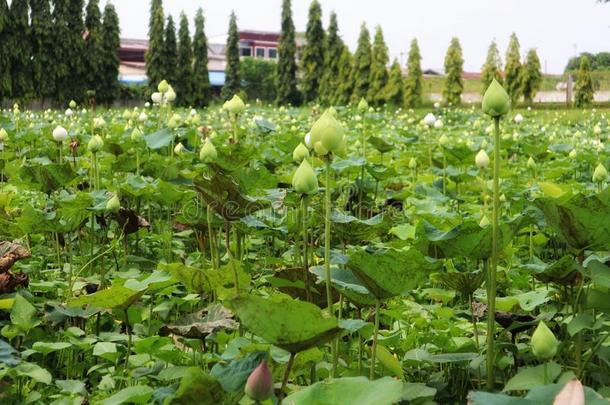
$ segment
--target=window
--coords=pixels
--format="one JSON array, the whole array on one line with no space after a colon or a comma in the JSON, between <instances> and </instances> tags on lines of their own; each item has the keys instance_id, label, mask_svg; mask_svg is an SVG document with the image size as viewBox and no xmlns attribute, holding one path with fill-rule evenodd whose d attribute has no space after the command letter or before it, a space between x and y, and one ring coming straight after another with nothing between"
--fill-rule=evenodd
<instances>
[{"instance_id":1,"label":"window","mask_svg":"<svg viewBox=\"0 0 610 405\"><path fill-rule=\"evenodd\" d=\"M276 48L268 48L268 57L271 59L277 59L278 55L278 52Z\"/></svg>"},{"instance_id":2,"label":"window","mask_svg":"<svg viewBox=\"0 0 610 405\"><path fill-rule=\"evenodd\" d=\"M252 55L251 48L249 47L241 47L240 50L240 56L245 57L253 56Z\"/></svg>"},{"instance_id":3,"label":"window","mask_svg":"<svg viewBox=\"0 0 610 405\"><path fill-rule=\"evenodd\" d=\"M257 47L256 50L256 57L259 58L264 58L265 56L265 48Z\"/></svg>"}]
</instances>

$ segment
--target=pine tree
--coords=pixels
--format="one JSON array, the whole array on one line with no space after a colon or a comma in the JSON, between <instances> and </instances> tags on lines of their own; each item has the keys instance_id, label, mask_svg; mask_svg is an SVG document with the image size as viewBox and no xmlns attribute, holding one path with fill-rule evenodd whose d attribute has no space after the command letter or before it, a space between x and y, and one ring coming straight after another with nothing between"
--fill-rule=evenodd
<instances>
[{"instance_id":1,"label":"pine tree","mask_svg":"<svg viewBox=\"0 0 610 405\"><path fill-rule=\"evenodd\" d=\"M520 45L517 37L515 33L513 33L510 38L509 44L506 56L505 77L505 88L510 97L513 104L517 102L522 92L522 68L520 58Z\"/></svg>"},{"instance_id":2,"label":"pine tree","mask_svg":"<svg viewBox=\"0 0 610 405\"><path fill-rule=\"evenodd\" d=\"M325 34L322 24L322 13L320 5L317 0L313 0L310 6L307 26L305 35L306 43L303 49L301 63L302 77L301 86L304 102L310 102L318 99L320 87L320 82L324 72L324 66L325 52L324 48Z\"/></svg>"},{"instance_id":3,"label":"pine tree","mask_svg":"<svg viewBox=\"0 0 610 405\"><path fill-rule=\"evenodd\" d=\"M281 33L278 50L279 55L278 59L276 80L277 95L276 104L290 104L297 105L300 101L300 95L297 86L297 81L296 74L297 70L295 29L292 17L291 0L283 0L282 6L281 29Z\"/></svg>"},{"instance_id":4,"label":"pine tree","mask_svg":"<svg viewBox=\"0 0 610 405\"><path fill-rule=\"evenodd\" d=\"M385 43L381 26L377 26L372 51L371 73L370 86L368 90L367 100L374 105L379 106L385 103L386 90L385 92L388 81L388 74L387 65L389 61L388 50L387 46Z\"/></svg>"},{"instance_id":5,"label":"pine tree","mask_svg":"<svg viewBox=\"0 0 610 405\"><path fill-rule=\"evenodd\" d=\"M182 13L180 18L179 39L177 75L176 87L178 104L182 106L191 106L193 101L193 53L188 23L189 24L186 14Z\"/></svg>"},{"instance_id":6,"label":"pine tree","mask_svg":"<svg viewBox=\"0 0 610 405\"><path fill-rule=\"evenodd\" d=\"M459 40L454 37L452 39L445 58L445 76L446 74L443 90L443 100L450 105L456 106L461 103L461 95L463 91L463 82L462 77L464 60L463 59L461 46Z\"/></svg>"},{"instance_id":7,"label":"pine tree","mask_svg":"<svg viewBox=\"0 0 610 405\"><path fill-rule=\"evenodd\" d=\"M405 103L409 108L414 108L420 105L422 101L423 89L423 73L421 67L421 57L417 39L413 39L411 43L407 64L408 74L405 87Z\"/></svg>"},{"instance_id":8,"label":"pine tree","mask_svg":"<svg viewBox=\"0 0 610 405\"><path fill-rule=\"evenodd\" d=\"M320 85L320 102L326 105L331 105L335 102L337 90L340 84L339 80L340 78L341 58L345 45L339 34L339 31L336 12L332 12L330 16L330 20L326 45L324 73Z\"/></svg>"},{"instance_id":9,"label":"pine tree","mask_svg":"<svg viewBox=\"0 0 610 405\"><path fill-rule=\"evenodd\" d=\"M2 101L10 97L11 87L10 60L10 48L7 46L0 46L0 106ZM5 44L9 43L10 39L9 24L9 8L6 0L0 0L0 43Z\"/></svg>"},{"instance_id":10,"label":"pine tree","mask_svg":"<svg viewBox=\"0 0 610 405\"><path fill-rule=\"evenodd\" d=\"M69 101L69 90L66 86L70 72L69 70L68 59L71 55L70 50L70 46L68 39L70 34L67 19L67 0L53 0L53 10L52 14L53 22L53 34L52 32L53 46L51 49L53 61L53 68L51 72L54 76L50 76L46 79L54 81L55 91L53 95L54 99L62 102Z\"/></svg>"},{"instance_id":11,"label":"pine tree","mask_svg":"<svg viewBox=\"0 0 610 405\"><path fill-rule=\"evenodd\" d=\"M398 60L395 58L390 70L389 77L385 91L385 98L387 102L397 107L402 107L404 103L405 97L405 85L400 64Z\"/></svg>"},{"instance_id":12,"label":"pine tree","mask_svg":"<svg viewBox=\"0 0 610 405\"><path fill-rule=\"evenodd\" d=\"M63 79L63 85L66 90L69 99L73 99L77 101L85 99L86 82L85 77L85 59L83 34L85 30L83 15L83 0L68 0L66 17L67 25L67 49L69 53L67 61L68 73Z\"/></svg>"},{"instance_id":13,"label":"pine tree","mask_svg":"<svg viewBox=\"0 0 610 405\"><path fill-rule=\"evenodd\" d=\"M11 93L13 99L24 99L32 95L33 90L32 83L32 74L30 61L31 53L29 17L29 9L27 0L13 0L10 7L9 20L10 40L11 66L12 88Z\"/></svg>"},{"instance_id":14,"label":"pine tree","mask_svg":"<svg viewBox=\"0 0 610 405\"><path fill-rule=\"evenodd\" d=\"M542 81L541 64L535 49L530 49L527 53L525 62L523 66L523 76L522 81L523 89L522 87L525 102L531 104L536 94L540 87Z\"/></svg>"},{"instance_id":15,"label":"pine tree","mask_svg":"<svg viewBox=\"0 0 610 405\"><path fill-rule=\"evenodd\" d=\"M163 71L165 74L164 79L168 81L171 85L175 85L178 79L178 72L177 68L178 64L178 53L176 31L173 17L170 15L167 20L164 37L164 46L162 54L163 60Z\"/></svg>"},{"instance_id":16,"label":"pine tree","mask_svg":"<svg viewBox=\"0 0 610 405\"><path fill-rule=\"evenodd\" d=\"M227 41L227 60L225 84L222 90L222 98L226 100L239 92L241 88L240 76L239 36L235 14L233 11L231 14L229 26L229 33Z\"/></svg>"},{"instance_id":17,"label":"pine tree","mask_svg":"<svg viewBox=\"0 0 610 405\"><path fill-rule=\"evenodd\" d=\"M208 56L207 39L205 33L205 20L201 7L197 12L195 19L195 33L193 43L194 62L193 73L193 97L192 101L194 106L203 107L209 105L212 94L209 76L208 65Z\"/></svg>"},{"instance_id":18,"label":"pine tree","mask_svg":"<svg viewBox=\"0 0 610 405\"><path fill-rule=\"evenodd\" d=\"M100 64L99 71L100 84L97 91L97 96L100 102L110 105L116 100L119 95L119 82L118 78L120 61L118 52L120 47L120 29L119 18L113 5L109 3L104 7L103 22L101 30L101 39L102 61Z\"/></svg>"},{"instance_id":19,"label":"pine tree","mask_svg":"<svg viewBox=\"0 0 610 405\"><path fill-rule=\"evenodd\" d=\"M30 0L31 14L32 62L31 60L33 88L35 96L43 100L54 96L55 87L54 82L55 72L54 74L55 62L53 55L53 47L55 46L52 33L53 27L51 15L50 5L48 0Z\"/></svg>"},{"instance_id":20,"label":"pine tree","mask_svg":"<svg viewBox=\"0 0 610 405\"><path fill-rule=\"evenodd\" d=\"M581 108L592 104L594 97L594 91L589 58L586 56L581 56L580 65L577 75L577 79L574 87L575 97L575 106Z\"/></svg>"},{"instance_id":21,"label":"pine tree","mask_svg":"<svg viewBox=\"0 0 610 405\"><path fill-rule=\"evenodd\" d=\"M353 73L354 69L353 64L353 58L351 53L346 45L344 45L339 58L339 67L337 79L337 84L332 101L332 104L345 105L349 103L354 90L354 86Z\"/></svg>"},{"instance_id":22,"label":"pine tree","mask_svg":"<svg viewBox=\"0 0 610 405\"><path fill-rule=\"evenodd\" d=\"M501 58L496 42L493 40L489 47L485 63L482 68L482 72L481 77L483 83L482 92L483 95L493 80L496 79L499 83L503 83L502 70L502 62Z\"/></svg>"},{"instance_id":23,"label":"pine tree","mask_svg":"<svg viewBox=\"0 0 610 405\"><path fill-rule=\"evenodd\" d=\"M371 62L371 50L370 35L365 23L363 23L361 27L357 48L354 55L352 76L353 86L353 92L351 98L352 103L356 103L361 99L367 97L370 84Z\"/></svg>"},{"instance_id":24,"label":"pine tree","mask_svg":"<svg viewBox=\"0 0 610 405\"><path fill-rule=\"evenodd\" d=\"M89 0L86 8L85 27L86 31L84 36L85 38L85 56L84 60L86 77L85 84L87 90L96 90L96 96L101 87L100 77L100 68L103 61L102 42L102 30L101 13L99 7L99 0Z\"/></svg>"},{"instance_id":25,"label":"pine tree","mask_svg":"<svg viewBox=\"0 0 610 405\"><path fill-rule=\"evenodd\" d=\"M145 56L147 74L149 82L149 90L156 93L158 83L165 79L165 74L163 60L164 38L164 24L165 20L163 11L162 0L152 0L151 4L150 15L149 30L148 34L149 38L149 46Z\"/></svg>"}]
</instances>

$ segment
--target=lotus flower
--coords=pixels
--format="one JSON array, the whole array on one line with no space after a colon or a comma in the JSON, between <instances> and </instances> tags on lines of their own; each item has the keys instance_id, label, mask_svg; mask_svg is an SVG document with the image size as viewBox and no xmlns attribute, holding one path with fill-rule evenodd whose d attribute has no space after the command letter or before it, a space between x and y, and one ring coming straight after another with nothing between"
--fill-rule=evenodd
<instances>
[{"instance_id":1,"label":"lotus flower","mask_svg":"<svg viewBox=\"0 0 610 405\"><path fill-rule=\"evenodd\" d=\"M273 379L270 371L267 366L266 362L262 361L260 365L251 373L246 382L245 391L246 395L252 400L260 402L267 400L273 395Z\"/></svg>"}]
</instances>

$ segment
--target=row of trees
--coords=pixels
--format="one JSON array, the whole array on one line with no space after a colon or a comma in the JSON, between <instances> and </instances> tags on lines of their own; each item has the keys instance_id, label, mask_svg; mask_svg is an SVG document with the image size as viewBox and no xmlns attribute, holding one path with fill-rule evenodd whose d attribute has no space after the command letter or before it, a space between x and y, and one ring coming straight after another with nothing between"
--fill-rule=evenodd
<instances>
[{"instance_id":1,"label":"row of trees","mask_svg":"<svg viewBox=\"0 0 610 405\"><path fill-rule=\"evenodd\" d=\"M106 4L102 15L99 6L99 0L89 0L84 13L84 0L12 0L9 8L7 0L0 0L0 102L7 100L21 101L46 100L65 102L72 100L80 101L86 97L87 91L94 91L98 102L110 104L119 96L119 58L120 36L119 19L113 4Z\"/></svg>"}]
</instances>

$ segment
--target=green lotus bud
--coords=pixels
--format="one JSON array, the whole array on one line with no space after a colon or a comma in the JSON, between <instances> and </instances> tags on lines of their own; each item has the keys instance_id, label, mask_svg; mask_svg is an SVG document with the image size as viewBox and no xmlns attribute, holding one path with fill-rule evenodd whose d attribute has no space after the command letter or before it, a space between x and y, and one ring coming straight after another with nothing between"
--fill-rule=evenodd
<instances>
[{"instance_id":1,"label":"green lotus bud","mask_svg":"<svg viewBox=\"0 0 610 405\"><path fill-rule=\"evenodd\" d=\"M133 142L137 142L141 140L143 136L142 132L137 128L135 128L132 132L130 136L130 137Z\"/></svg>"},{"instance_id":2,"label":"green lotus bud","mask_svg":"<svg viewBox=\"0 0 610 405\"><path fill-rule=\"evenodd\" d=\"M200 160L205 163L209 163L214 162L217 158L218 154L216 149L208 137L205 142L200 151L199 156Z\"/></svg>"},{"instance_id":3,"label":"green lotus bud","mask_svg":"<svg viewBox=\"0 0 610 405\"><path fill-rule=\"evenodd\" d=\"M602 163L598 164L594 171L592 178L593 182L596 183L600 183L606 181L608 178L608 174L607 170L604 165Z\"/></svg>"},{"instance_id":4,"label":"green lotus bud","mask_svg":"<svg viewBox=\"0 0 610 405\"><path fill-rule=\"evenodd\" d=\"M484 214L479 223L479 226L482 228L484 228L490 225L490 223L489 218L485 215Z\"/></svg>"},{"instance_id":5,"label":"green lotus bud","mask_svg":"<svg viewBox=\"0 0 610 405\"><path fill-rule=\"evenodd\" d=\"M536 163L532 157L530 156L527 162L527 167L532 170L534 170L536 167Z\"/></svg>"},{"instance_id":6,"label":"green lotus bud","mask_svg":"<svg viewBox=\"0 0 610 405\"><path fill-rule=\"evenodd\" d=\"M328 154L329 152L323 145L321 141L319 141L315 143L314 148L315 153L320 156L324 156Z\"/></svg>"},{"instance_id":7,"label":"green lotus bud","mask_svg":"<svg viewBox=\"0 0 610 405\"><path fill-rule=\"evenodd\" d=\"M75 109L77 107L77 103L73 100L72 99L69 103L69 107L72 109Z\"/></svg>"},{"instance_id":8,"label":"green lotus bud","mask_svg":"<svg viewBox=\"0 0 610 405\"><path fill-rule=\"evenodd\" d=\"M117 195L115 195L107 201L106 206L106 211L115 213L119 211L120 207L120 201Z\"/></svg>"},{"instance_id":9,"label":"green lotus bud","mask_svg":"<svg viewBox=\"0 0 610 405\"><path fill-rule=\"evenodd\" d=\"M181 143L179 143L175 145L174 149L174 153L177 155L179 155L183 153L185 149L184 145Z\"/></svg>"},{"instance_id":10,"label":"green lotus bud","mask_svg":"<svg viewBox=\"0 0 610 405\"><path fill-rule=\"evenodd\" d=\"M170 87L167 81L165 80L163 80L159 83L157 88L160 93L166 93L169 89Z\"/></svg>"},{"instance_id":11,"label":"green lotus bud","mask_svg":"<svg viewBox=\"0 0 610 405\"><path fill-rule=\"evenodd\" d=\"M123 113L123 118L127 120L131 119L131 112L127 110L126 109Z\"/></svg>"},{"instance_id":12,"label":"green lotus bud","mask_svg":"<svg viewBox=\"0 0 610 405\"><path fill-rule=\"evenodd\" d=\"M7 132L4 128L0 128L0 142L4 142L8 140L9 136Z\"/></svg>"},{"instance_id":13,"label":"green lotus bud","mask_svg":"<svg viewBox=\"0 0 610 405\"><path fill-rule=\"evenodd\" d=\"M260 365L251 373L247 380L245 387L245 392L248 397L256 403L260 403L270 398L273 394L273 379L265 361L262 361Z\"/></svg>"},{"instance_id":14,"label":"green lotus bud","mask_svg":"<svg viewBox=\"0 0 610 405\"><path fill-rule=\"evenodd\" d=\"M442 147L446 147L449 143L449 139L444 133L439 139L439 143ZM441 121L436 121L439 122Z\"/></svg>"},{"instance_id":15,"label":"green lotus bud","mask_svg":"<svg viewBox=\"0 0 610 405\"><path fill-rule=\"evenodd\" d=\"M309 151L306 146L302 143L301 143L294 149L293 154L293 160L296 162L300 162L305 159L309 157Z\"/></svg>"},{"instance_id":16,"label":"green lotus bud","mask_svg":"<svg viewBox=\"0 0 610 405\"><path fill-rule=\"evenodd\" d=\"M544 321L540 321L531 338L531 345L533 354L540 360L548 360L554 357L557 351L559 343L553 333L546 325Z\"/></svg>"},{"instance_id":17,"label":"green lotus bud","mask_svg":"<svg viewBox=\"0 0 610 405\"><path fill-rule=\"evenodd\" d=\"M178 127L182 124L182 119L180 115L176 113L174 114L173 114L168 123L168 127L172 129L174 129Z\"/></svg>"},{"instance_id":18,"label":"green lotus bud","mask_svg":"<svg viewBox=\"0 0 610 405\"><path fill-rule=\"evenodd\" d=\"M502 86L494 79L487 89L483 97L482 108L484 113L493 117L500 117L508 113L510 109L510 98Z\"/></svg>"},{"instance_id":19,"label":"green lotus bud","mask_svg":"<svg viewBox=\"0 0 610 405\"><path fill-rule=\"evenodd\" d=\"M576 158L577 154L577 151L574 149L572 149L569 153L569 157L573 159Z\"/></svg>"},{"instance_id":20,"label":"green lotus bud","mask_svg":"<svg viewBox=\"0 0 610 405\"><path fill-rule=\"evenodd\" d=\"M477 154L475 158L475 163L477 167L482 168L486 168L489 166L490 160L488 155L484 149L481 149Z\"/></svg>"},{"instance_id":21,"label":"green lotus bud","mask_svg":"<svg viewBox=\"0 0 610 405\"><path fill-rule=\"evenodd\" d=\"M364 98L361 98L359 102L357 107L359 111L364 112L367 110L368 110L369 106L367 102Z\"/></svg>"},{"instance_id":22,"label":"green lotus bud","mask_svg":"<svg viewBox=\"0 0 610 405\"><path fill-rule=\"evenodd\" d=\"M175 101L176 98L176 94L172 86L169 86L169 88L165 95L165 100L170 103Z\"/></svg>"},{"instance_id":23,"label":"green lotus bud","mask_svg":"<svg viewBox=\"0 0 610 405\"><path fill-rule=\"evenodd\" d=\"M241 98L239 96L235 95L234 95L231 100L226 101L223 105L223 109L228 112L236 115L240 114L245 111L245 105Z\"/></svg>"},{"instance_id":24,"label":"green lotus bud","mask_svg":"<svg viewBox=\"0 0 610 405\"><path fill-rule=\"evenodd\" d=\"M312 127L311 132L312 141L314 141L314 147L319 140L325 149L331 152L334 152L339 149L343 137L344 131L341 125L332 114L331 110L329 109L316 121Z\"/></svg>"},{"instance_id":25,"label":"green lotus bud","mask_svg":"<svg viewBox=\"0 0 610 405\"><path fill-rule=\"evenodd\" d=\"M96 135L92 137L88 143L87 147L88 151L92 153L96 153L103 147L104 143L103 139L98 135Z\"/></svg>"},{"instance_id":26,"label":"green lotus bud","mask_svg":"<svg viewBox=\"0 0 610 405\"><path fill-rule=\"evenodd\" d=\"M318 182L317 177L313 169L307 160L305 159L294 173L292 181L292 185L296 192L303 194L311 195L318 192Z\"/></svg>"},{"instance_id":27,"label":"green lotus bud","mask_svg":"<svg viewBox=\"0 0 610 405\"><path fill-rule=\"evenodd\" d=\"M413 170L417 168L417 163L416 159L412 157L409 161L408 166L409 168Z\"/></svg>"}]
</instances>

